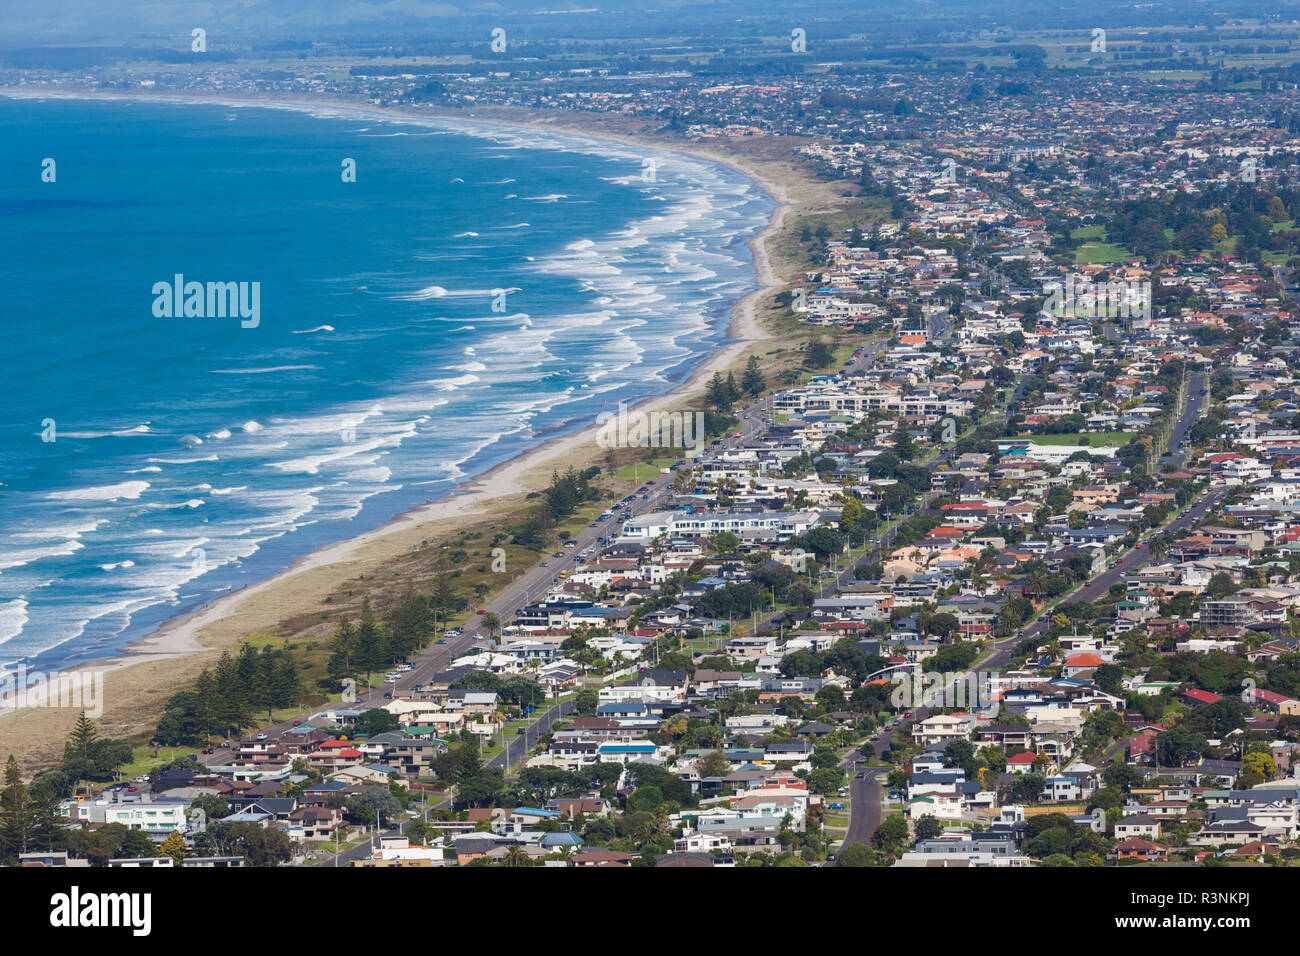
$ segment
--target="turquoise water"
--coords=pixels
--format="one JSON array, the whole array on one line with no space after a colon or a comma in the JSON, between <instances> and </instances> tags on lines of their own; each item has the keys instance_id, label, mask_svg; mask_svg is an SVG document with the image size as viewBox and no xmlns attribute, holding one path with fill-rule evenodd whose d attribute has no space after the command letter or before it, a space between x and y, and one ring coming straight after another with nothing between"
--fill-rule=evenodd
<instances>
[{"instance_id":1,"label":"turquoise water","mask_svg":"<svg viewBox=\"0 0 1300 956\"><path fill-rule=\"evenodd\" d=\"M730 307L755 284L748 242L774 205L752 182L718 163L559 134L466 124L413 125L370 114L134 101L0 100L0 272L5 290L6 371L0 389L0 665L60 666L104 656L168 619L271 574L318 546L369 530L558 432L585 427L621 402L667 391L723 340ZM206 283L242 283L246 312L209 310ZM205 286L188 313L170 308L177 275ZM355 161L356 182L342 181L346 159ZM54 160L54 182L41 181L46 158Z\"/></svg>"}]
</instances>

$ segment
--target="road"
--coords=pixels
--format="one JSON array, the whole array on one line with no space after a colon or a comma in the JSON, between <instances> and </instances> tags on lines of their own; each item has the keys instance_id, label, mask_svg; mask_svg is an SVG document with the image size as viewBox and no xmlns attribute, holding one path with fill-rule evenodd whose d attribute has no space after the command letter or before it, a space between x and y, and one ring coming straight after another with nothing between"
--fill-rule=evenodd
<instances>
[{"instance_id":1,"label":"road","mask_svg":"<svg viewBox=\"0 0 1300 956\"><path fill-rule=\"evenodd\" d=\"M882 817L882 803L879 776L887 771L881 768L868 768L863 770L861 778L855 776L850 782L851 816L845 837L837 852L841 855L845 848L855 843L860 843L870 846L873 835L880 825Z\"/></svg>"},{"instance_id":2,"label":"road","mask_svg":"<svg viewBox=\"0 0 1300 956\"><path fill-rule=\"evenodd\" d=\"M556 704L540 715L519 734L509 737L502 752L497 754L487 761L486 766L503 768L516 767L545 734L549 733L557 719L572 713L576 710L576 701L570 699Z\"/></svg>"},{"instance_id":3,"label":"road","mask_svg":"<svg viewBox=\"0 0 1300 956\"><path fill-rule=\"evenodd\" d=\"M1124 575L1135 572L1150 561L1149 537L1098 574L1062 598L1063 602L1093 602L1106 594L1111 586L1121 581ZM1227 489L1222 488L1209 491L1162 528L1157 534L1177 534L1203 519L1227 494ZM1035 637L1050 626L1050 620L1035 620L1014 636L997 643L998 651L980 665L985 669L996 670L1005 666L1015 645L1024 640Z\"/></svg>"},{"instance_id":4,"label":"road","mask_svg":"<svg viewBox=\"0 0 1300 956\"><path fill-rule=\"evenodd\" d=\"M850 781L850 819L846 834L838 853L853 843L871 844L871 839L882 820L882 803L879 776L888 772L888 768L861 768L862 778L858 778L856 774L859 756L867 746L878 761L889 747L889 741L895 730L880 730L852 752L842 763L853 775Z\"/></svg>"},{"instance_id":5,"label":"road","mask_svg":"<svg viewBox=\"0 0 1300 956\"><path fill-rule=\"evenodd\" d=\"M1177 469L1183 468L1191 451L1190 442L1184 445L1194 424L1202 416L1208 397L1208 376L1204 373L1197 372L1188 375L1188 394L1186 408L1172 429L1165 459L1173 463Z\"/></svg>"},{"instance_id":6,"label":"road","mask_svg":"<svg viewBox=\"0 0 1300 956\"><path fill-rule=\"evenodd\" d=\"M668 474L656 471L630 497L610 506L611 517L597 520L570 539L574 542L509 582L498 595L469 619L462 633L429 646L412 660L413 668L401 675L395 683L369 686L347 705L360 710L380 706L390 699L410 695L415 684L425 684L487 636L484 623L487 614L494 614L503 627L508 626L520 609L543 598L560 580L560 571L573 572L581 552L598 547L618 536L626 519L672 506L674 471ZM714 457L725 449L736 448L761 437L770 424L770 395L738 411L741 426L716 440L703 454ZM869 365L887 344L883 341L869 344L851 366ZM298 721L309 721L317 712L262 728L272 738L290 729ZM230 751L218 747L213 754L199 756L206 765L223 764L229 757ZM522 752L530 748L520 740L512 742L512 764L516 745ZM534 743L538 734L529 730Z\"/></svg>"}]
</instances>

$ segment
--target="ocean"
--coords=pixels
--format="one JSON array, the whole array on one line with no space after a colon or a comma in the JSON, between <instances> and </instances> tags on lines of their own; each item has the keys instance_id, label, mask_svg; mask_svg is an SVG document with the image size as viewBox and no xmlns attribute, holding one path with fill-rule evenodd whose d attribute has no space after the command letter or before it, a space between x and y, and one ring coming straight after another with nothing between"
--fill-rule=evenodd
<instances>
[{"instance_id":1,"label":"ocean","mask_svg":"<svg viewBox=\"0 0 1300 956\"><path fill-rule=\"evenodd\" d=\"M0 427L0 667L61 668L110 656L166 621L283 569L302 554L375 528L554 435L586 427L619 404L667 392L725 340L730 309L757 281L747 242L766 224L775 203L755 183L721 163L573 135L452 120L402 120L373 112L131 100L0 99L0 278L6 291Z\"/></svg>"}]
</instances>

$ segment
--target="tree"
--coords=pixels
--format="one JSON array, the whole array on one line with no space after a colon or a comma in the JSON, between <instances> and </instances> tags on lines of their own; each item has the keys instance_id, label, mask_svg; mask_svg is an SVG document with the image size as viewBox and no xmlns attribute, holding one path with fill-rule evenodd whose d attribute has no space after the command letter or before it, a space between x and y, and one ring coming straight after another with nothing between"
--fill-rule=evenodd
<instances>
[{"instance_id":1,"label":"tree","mask_svg":"<svg viewBox=\"0 0 1300 956\"><path fill-rule=\"evenodd\" d=\"M532 862L520 845L516 843L507 848L503 858L504 865L511 868L532 866Z\"/></svg>"},{"instance_id":2,"label":"tree","mask_svg":"<svg viewBox=\"0 0 1300 956\"><path fill-rule=\"evenodd\" d=\"M696 770L701 778L723 777L731 772L731 764L722 751L712 751L696 761Z\"/></svg>"},{"instance_id":3,"label":"tree","mask_svg":"<svg viewBox=\"0 0 1300 956\"><path fill-rule=\"evenodd\" d=\"M1193 758L1209 754L1210 748L1205 738L1179 726L1175 726L1171 730L1157 734L1156 745L1159 762L1165 766L1182 766Z\"/></svg>"},{"instance_id":4,"label":"tree","mask_svg":"<svg viewBox=\"0 0 1300 956\"><path fill-rule=\"evenodd\" d=\"M883 820L873 836L873 843L880 849L891 850L900 846L907 840L908 834L907 824L901 814L894 814Z\"/></svg>"},{"instance_id":5,"label":"tree","mask_svg":"<svg viewBox=\"0 0 1300 956\"><path fill-rule=\"evenodd\" d=\"M875 863L874 853L864 844L856 843L844 848L839 852L836 861L836 867L864 867L871 866Z\"/></svg>"},{"instance_id":6,"label":"tree","mask_svg":"<svg viewBox=\"0 0 1300 956\"><path fill-rule=\"evenodd\" d=\"M9 859L27 851L35 823L33 808L27 788L23 783L18 763L11 753L6 763L4 775L4 789L0 796L0 854Z\"/></svg>"},{"instance_id":7,"label":"tree","mask_svg":"<svg viewBox=\"0 0 1300 956\"><path fill-rule=\"evenodd\" d=\"M915 454L914 442L904 420L900 420L894 435L894 452L900 461L909 462L914 458Z\"/></svg>"},{"instance_id":8,"label":"tree","mask_svg":"<svg viewBox=\"0 0 1300 956\"><path fill-rule=\"evenodd\" d=\"M400 722L394 714L382 708L372 708L361 713L355 721L353 731L354 735L370 736L398 730L400 726Z\"/></svg>"},{"instance_id":9,"label":"tree","mask_svg":"<svg viewBox=\"0 0 1300 956\"><path fill-rule=\"evenodd\" d=\"M1272 758L1269 754L1258 752L1246 753L1242 761L1242 773L1252 773L1257 774L1265 781L1271 780L1277 774L1277 768Z\"/></svg>"},{"instance_id":10,"label":"tree","mask_svg":"<svg viewBox=\"0 0 1300 956\"><path fill-rule=\"evenodd\" d=\"M178 867L189 852L184 838L179 830L175 830L163 841L159 849L162 856L171 857Z\"/></svg>"},{"instance_id":11,"label":"tree","mask_svg":"<svg viewBox=\"0 0 1300 956\"><path fill-rule=\"evenodd\" d=\"M349 801L350 809L363 818L369 817L377 829L382 830L384 817L393 818L400 810L400 805L387 788L375 785L368 787Z\"/></svg>"},{"instance_id":12,"label":"tree","mask_svg":"<svg viewBox=\"0 0 1300 956\"><path fill-rule=\"evenodd\" d=\"M856 497L848 496L841 509L840 522L840 531L851 537L862 522L863 510L861 503Z\"/></svg>"},{"instance_id":13,"label":"tree","mask_svg":"<svg viewBox=\"0 0 1300 956\"><path fill-rule=\"evenodd\" d=\"M926 814L921 816L914 826L917 841L921 840L934 839L941 835L943 831L943 827L933 815Z\"/></svg>"},{"instance_id":14,"label":"tree","mask_svg":"<svg viewBox=\"0 0 1300 956\"><path fill-rule=\"evenodd\" d=\"M218 794L210 793L204 793L195 798L190 805L190 810L201 810L205 820L209 822L215 821L231 814L231 809L227 801Z\"/></svg>"},{"instance_id":15,"label":"tree","mask_svg":"<svg viewBox=\"0 0 1300 956\"><path fill-rule=\"evenodd\" d=\"M1034 773L1023 773L1017 775L1011 786L1012 793L1018 802L1033 804L1038 802L1042 795L1046 780L1042 774Z\"/></svg>"},{"instance_id":16,"label":"tree","mask_svg":"<svg viewBox=\"0 0 1300 956\"><path fill-rule=\"evenodd\" d=\"M747 363L742 379L741 386L746 394L756 397L762 393L766 387L756 356L750 356Z\"/></svg>"},{"instance_id":17,"label":"tree","mask_svg":"<svg viewBox=\"0 0 1300 956\"><path fill-rule=\"evenodd\" d=\"M64 758L66 763L75 760L89 762L91 758L91 747L98 738L98 734L93 724L87 717L84 709L79 715L73 729L65 745Z\"/></svg>"},{"instance_id":18,"label":"tree","mask_svg":"<svg viewBox=\"0 0 1300 956\"><path fill-rule=\"evenodd\" d=\"M278 828L263 828L253 823L240 823L229 826L229 840L234 852L245 857L248 863L254 866L272 866L288 861L292 854L291 842L287 834Z\"/></svg>"},{"instance_id":19,"label":"tree","mask_svg":"<svg viewBox=\"0 0 1300 956\"><path fill-rule=\"evenodd\" d=\"M808 778L809 788L814 792L824 795L834 793L844 785L844 771L837 766L835 767L825 767L812 771Z\"/></svg>"}]
</instances>

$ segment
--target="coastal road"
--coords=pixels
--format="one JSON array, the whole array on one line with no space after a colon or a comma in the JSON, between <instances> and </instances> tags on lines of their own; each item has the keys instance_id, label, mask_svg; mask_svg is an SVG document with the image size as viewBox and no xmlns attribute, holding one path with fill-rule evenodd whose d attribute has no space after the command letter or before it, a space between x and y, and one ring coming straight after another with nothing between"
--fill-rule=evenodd
<instances>
[{"instance_id":1,"label":"coastal road","mask_svg":"<svg viewBox=\"0 0 1300 956\"><path fill-rule=\"evenodd\" d=\"M843 369L844 374L851 375L868 370L875 362L879 355L888 348L888 340L881 340L871 342L864 346L860 354L850 359Z\"/></svg>"},{"instance_id":2,"label":"coastal road","mask_svg":"<svg viewBox=\"0 0 1300 956\"><path fill-rule=\"evenodd\" d=\"M673 482L677 473L676 468L666 475L657 470L632 494L608 508L611 517L597 520L571 538L573 546L561 547L557 553L530 568L503 588L497 596L471 617L460 634L443 638L412 658L413 667L391 684L377 684L367 688L345 706L360 710L384 705L388 700L412 695L414 685L429 683L437 673L447 670L451 663L488 637L484 624L487 614L494 614L504 629L521 609L544 598L561 580L560 571L572 573L582 552L595 549L617 538L626 519L671 506ZM741 427L719 439L703 457L715 457L721 449L737 447L761 437L770 423L770 395L740 410ZM512 765L518 754L526 753L545 730L537 730L545 715L529 728L529 733L510 743L509 753ZM212 755L200 755L206 765L224 764L231 751L218 748ZM290 719L261 730L271 738L290 729L295 722ZM863 359L870 361L886 346L884 342L872 343ZM308 721L322 711L302 716L301 720ZM506 762L504 752L499 761Z\"/></svg>"},{"instance_id":3,"label":"coastal road","mask_svg":"<svg viewBox=\"0 0 1300 956\"><path fill-rule=\"evenodd\" d=\"M495 613L504 628L512 621L517 610L542 598L554 586L561 570L573 570L579 552L617 537L627 517L666 507L671 494L675 471L667 475L658 472L646 482L630 501L624 501L610 507L611 517L597 521L574 536L575 546L561 549L561 556L548 558L529 569L512 582L468 621L462 633L431 645L412 659L413 667L392 684L376 684L368 688L360 688L357 699L342 705L338 704L263 728L259 731L273 738L290 729L297 721L308 722L324 710L343 706L356 709L367 709L379 706L394 698L411 696L413 685L426 683L485 638L484 621L487 613ZM207 766L223 765L231 755L230 749L216 748L212 754L199 754L200 761ZM522 747L522 739L513 743Z\"/></svg>"}]
</instances>

